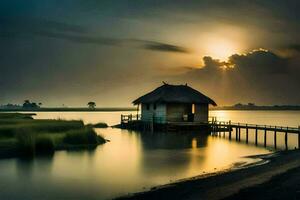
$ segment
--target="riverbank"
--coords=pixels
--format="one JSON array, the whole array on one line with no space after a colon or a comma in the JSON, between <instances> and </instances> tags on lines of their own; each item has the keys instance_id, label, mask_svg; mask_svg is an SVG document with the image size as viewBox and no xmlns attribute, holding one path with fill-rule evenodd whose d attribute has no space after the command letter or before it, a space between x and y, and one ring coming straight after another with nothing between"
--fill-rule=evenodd
<instances>
[{"instance_id":1,"label":"riverbank","mask_svg":"<svg viewBox=\"0 0 300 200\"><path fill-rule=\"evenodd\" d=\"M214 200L227 198L230 199L244 199L245 194L251 193L252 199L256 199L258 197L263 198L261 191L257 193L249 192L250 191L256 191L262 188L274 191L268 193L270 198L268 199L273 199L281 195L284 191L267 187L270 185L280 185L281 177L284 176L292 176L294 179L285 179L285 185L287 187L300 182L300 176L295 177L292 175L300 173L300 150L294 150L292 151L284 151L277 153L259 156L256 156L264 160L266 164L256 165L239 169L234 168L224 171L204 176L200 176L170 184L154 188L149 191L138 193L116 199L122 200L136 200L141 199L145 200L149 199L185 199L183 200L201 199ZM291 196L299 194L296 192L299 188L299 184L298 187L295 186L293 191L289 192ZM266 184L262 186L250 189L249 188L259 185L260 184Z\"/></svg>"}]
</instances>

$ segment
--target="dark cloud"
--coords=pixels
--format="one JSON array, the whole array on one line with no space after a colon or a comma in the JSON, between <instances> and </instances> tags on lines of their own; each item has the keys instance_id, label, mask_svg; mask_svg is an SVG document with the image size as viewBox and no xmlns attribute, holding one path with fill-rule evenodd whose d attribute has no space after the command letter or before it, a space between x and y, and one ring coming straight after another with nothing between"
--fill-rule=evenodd
<instances>
[{"instance_id":1,"label":"dark cloud","mask_svg":"<svg viewBox=\"0 0 300 200\"><path fill-rule=\"evenodd\" d=\"M146 43L142 46L146 49L157 51L171 52L180 53L189 53L189 52L186 48L169 44L157 42L151 41L143 41Z\"/></svg>"},{"instance_id":2,"label":"dark cloud","mask_svg":"<svg viewBox=\"0 0 300 200\"><path fill-rule=\"evenodd\" d=\"M288 45L282 49L292 50L293 51L300 52L300 44L290 44L292 45Z\"/></svg>"},{"instance_id":3,"label":"dark cloud","mask_svg":"<svg viewBox=\"0 0 300 200\"><path fill-rule=\"evenodd\" d=\"M210 93L212 90L211 97L215 96L220 99L224 99L224 101L237 102L241 101L244 102L252 101L261 104L276 103L281 105L281 102L298 104L296 103L300 101L300 95L296 94L295 92L300 84L300 78L299 80L300 71L298 66L300 58L299 57L287 58L277 54L269 50L259 49L243 54L235 54L230 56L226 62L207 56L203 57L203 61L204 65L200 68L190 68L188 72L180 76L181 79L196 83L199 85L205 85Z\"/></svg>"},{"instance_id":4,"label":"dark cloud","mask_svg":"<svg viewBox=\"0 0 300 200\"><path fill-rule=\"evenodd\" d=\"M78 35L63 33L40 31L39 32L35 32L36 35L52 38L57 39L61 39L66 40L71 42L80 43L92 44L101 45L113 45L111 46L120 45L122 42L122 40L110 38L100 37L94 37L82 35Z\"/></svg>"},{"instance_id":5,"label":"dark cloud","mask_svg":"<svg viewBox=\"0 0 300 200\"><path fill-rule=\"evenodd\" d=\"M284 73L289 69L288 63L288 59L280 56L272 52L262 49L254 50L248 53L244 54L234 54L229 57L227 62L216 59L211 58L213 57L207 56L203 57L204 64L203 69L218 70L222 67L226 69L233 69L244 72L251 73L258 73L256 74L263 73Z\"/></svg>"},{"instance_id":6,"label":"dark cloud","mask_svg":"<svg viewBox=\"0 0 300 200\"><path fill-rule=\"evenodd\" d=\"M213 58L209 56L205 56L203 57L204 67L207 68L218 68L226 65L227 63L223 61L221 61L218 59L213 59Z\"/></svg>"},{"instance_id":7,"label":"dark cloud","mask_svg":"<svg viewBox=\"0 0 300 200\"><path fill-rule=\"evenodd\" d=\"M237 70L242 69L240 70L254 71L257 73L279 73L286 72L288 69L288 60L270 51L264 50L255 50L251 52L246 54L235 54L229 57L229 59L228 64L232 66L237 68Z\"/></svg>"},{"instance_id":8,"label":"dark cloud","mask_svg":"<svg viewBox=\"0 0 300 200\"><path fill-rule=\"evenodd\" d=\"M152 41L137 39L123 39L103 37L97 37L89 35L87 30L82 26L59 22L47 20L27 19L18 19L0 18L0 25L3 29L0 29L0 37L13 38L22 38L30 36L48 37L49 38L66 40L72 42L76 43L80 43L100 45L104 45L119 46L123 45L127 47L135 47L155 51L159 51L181 53L187 53L189 52L186 48L170 44Z\"/></svg>"},{"instance_id":9,"label":"dark cloud","mask_svg":"<svg viewBox=\"0 0 300 200\"><path fill-rule=\"evenodd\" d=\"M60 22L49 20L44 19L24 18L16 18L0 17L0 28L1 26L0 32L1 36L10 34L9 33L20 36L24 35L33 34L37 32L57 32L78 33L82 33L86 32L86 29L81 26L77 25Z\"/></svg>"}]
</instances>

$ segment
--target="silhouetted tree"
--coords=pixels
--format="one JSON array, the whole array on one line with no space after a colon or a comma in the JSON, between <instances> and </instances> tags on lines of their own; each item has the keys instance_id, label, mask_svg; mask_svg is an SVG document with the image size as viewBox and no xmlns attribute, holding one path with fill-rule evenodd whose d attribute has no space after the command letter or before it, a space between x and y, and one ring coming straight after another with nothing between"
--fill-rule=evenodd
<instances>
[{"instance_id":1,"label":"silhouetted tree","mask_svg":"<svg viewBox=\"0 0 300 200\"><path fill-rule=\"evenodd\" d=\"M30 100L24 100L23 106L21 106L25 109L36 109L40 107L34 102L30 102Z\"/></svg>"},{"instance_id":2,"label":"silhouetted tree","mask_svg":"<svg viewBox=\"0 0 300 200\"><path fill-rule=\"evenodd\" d=\"M252 107L256 106L255 103L248 103L248 106Z\"/></svg>"},{"instance_id":3,"label":"silhouetted tree","mask_svg":"<svg viewBox=\"0 0 300 200\"><path fill-rule=\"evenodd\" d=\"M24 108L30 108L31 106L31 104L29 100L24 100L23 107Z\"/></svg>"},{"instance_id":4,"label":"silhouetted tree","mask_svg":"<svg viewBox=\"0 0 300 200\"><path fill-rule=\"evenodd\" d=\"M94 102L88 102L88 104L87 104L90 109L95 109L96 105L96 103Z\"/></svg>"},{"instance_id":5,"label":"silhouetted tree","mask_svg":"<svg viewBox=\"0 0 300 200\"><path fill-rule=\"evenodd\" d=\"M238 103L233 106L234 107L238 108L243 107L243 104L242 103Z\"/></svg>"}]
</instances>

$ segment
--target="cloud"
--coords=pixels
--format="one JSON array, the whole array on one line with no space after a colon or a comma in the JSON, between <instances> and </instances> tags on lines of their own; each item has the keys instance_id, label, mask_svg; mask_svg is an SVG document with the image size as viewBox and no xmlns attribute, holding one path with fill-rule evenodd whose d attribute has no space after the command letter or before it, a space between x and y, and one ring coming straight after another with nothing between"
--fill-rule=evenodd
<instances>
[{"instance_id":1,"label":"cloud","mask_svg":"<svg viewBox=\"0 0 300 200\"><path fill-rule=\"evenodd\" d=\"M257 73L282 73L287 71L288 65L288 59L282 57L270 51L264 50L265 49L261 49L257 50L254 50L246 54L235 54L229 57L228 65L229 63L229 65L237 68L237 70L242 69L240 70L254 71Z\"/></svg>"},{"instance_id":2,"label":"cloud","mask_svg":"<svg viewBox=\"0 0 300 200\"><path fill-rule=\"evenodd\" d=\"M125 39L94 36L88 35L88 30L81 26L71 24L48 20L42 19L20 19L0 18L0 37L11 38L27 38L28 36L35 37L35 36L66 40L70 42L85 44L105 45L116 46L122 46L138 48L155 51L171 52L178 53L188 53L189 51L183 47L165 43L153 41L138 39Z\"/></svg>"},{"instance_id":3,"label":"cloud","mask_svg":"<svg viewBox=\"0 0 300 200\"><path fill-rule=\"evenodd\" d=\"M9 33L21 36L21 35L25 34L27 35L31 33L40 32L60 32L75 33L79 33L81 34L86 32L86 30L84 27L77 25L60 22L49 20L44 19L24 18L11 18L1 17L0 20L0 24L1 28L0 33Z\"/></svg>"},{"instance_id":4,"label":"cloud","mask_svg":"<svg viewBox=\"0 0 300 200\"><path fill-rule=\"evenodd\" d=\"M203 57L204 67L213 68L217 68L222 67L226 65L227 65L227 63L223 61L221 61L218 59L213 59L213 58L209 56L205 56Z\"/></svg>"},{"instance_id":5,"label":"cloud","mask_svg":"<svg viewBox=\"0 0 300 200\"><path fill-rule=\"evenodd\" d=\"M289 44L291 45L286 45L288 46L284 47L284 49L291 50L296 52L300 52L300 44Z\"/></svg>"},{"instance_id":6,"label":"cloud","mask_svg":"<svg viewBox=\"0 0 300 200\"><path fill-rule=\"evenodd\" d=\"M228 57L228 61L221 61L217 59L213 59L212 57L208 56L203 57L204 65L202 69L218 70L221 68L227 69L231 69L235 68L235 70L243 72L252 73L285 73L288 69L288 59L280 56L270 51L263 49L254 50L249 52L245 54L234 54Z\"/></svg>"},{"instance_id":7,"label":"cloud","mask_svg":"<svg viewBox=\"0 0 300 200\"><path fill-rule=\"evenodd\" d=\"M174 45L159 42L149 41L144 41L145 44L142 46L146 49L156 51L172 52L177 53L189 53L189 49L188 51L186 48Z\"/></svg>"},{"instance_id":8,"label":"cloud","mask_svg":"<svg viewBox=\"0 0 300 200\"><path fill-rule=\"evenodd\" d=\"M300 96L295 92L300 84L299 73L299 64L300 56L295 55L293 58L280 55L269 50L261 49L257 49L244 54L234 54L228 57L227 61L221 61L212 57L208 56L203 57L203 66L196 68L191 68L183 67L186 71L174 77L174 80L181 80L200 87L199 89L204 88L208 91L204 91L222 105L224 101L233 103L240 102L255 102L258 104L273 104L292 103L296 104L300 102Z\"/></svg>"},{"instance_id":9,"label":"cloud","mask_svg":"<svg viewBox=\"0 0 300 200\"><path fill-rule=\"evenodd\" d=\"M35 32L36 35L52 38L59 39L67 40L68 41L78 43L94 44L99 45L112 45L110 46L120 45L122 41L117 39L101 37L93 37L82 35L78 35L62 33L45 31L38 31L40 32Z\"/></svg>"}]
</instances>

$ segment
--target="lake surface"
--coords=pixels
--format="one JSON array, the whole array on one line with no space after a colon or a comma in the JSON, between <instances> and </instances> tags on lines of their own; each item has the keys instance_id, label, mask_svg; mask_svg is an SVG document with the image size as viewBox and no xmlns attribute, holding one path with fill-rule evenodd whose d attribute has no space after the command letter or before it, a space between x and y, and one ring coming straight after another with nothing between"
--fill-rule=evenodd
<instances>
[{"instance_id":1,"label":"lake surface","mask_svg":"<svg viewBox=\"0 0 300 200\"><path fill-rule=\"evenodd\" d=\"M0 160L0 199L108 199L134 192L145 190L158 185L169 183L174 181L228 168L239 163L245 163L257 161L244 156L269 153L270 151L260 146L257 147L251 144L239 143L222 137L204 136L202 132L184 133L142 133L110 128L105 129L96 129L97 133L111 141L99 146L94 150L68 151L58 151L51 157L36 158L32 160L10 159ZM230 120L234 122L242 122L275 125L298 126L300 121L300 111L211 111L210 116L217 116L218 120ZM81 119L86 123L107 122L110 126L119 123L121 112L38 112L35 118L40 119ZM289 148L294 148L297 139L289 135ZM278 142L283 145L283 138L279 137ZM250 133L249 141L253 141L252 133ZM268 144L272 147L271 140Z\"/></svg>"}]
</instances>

